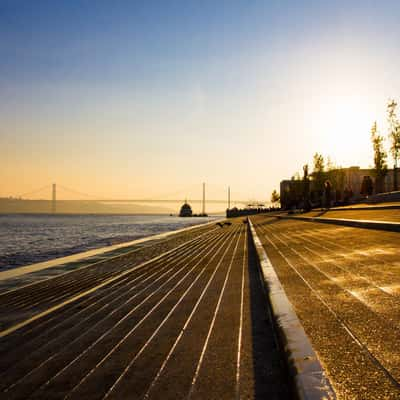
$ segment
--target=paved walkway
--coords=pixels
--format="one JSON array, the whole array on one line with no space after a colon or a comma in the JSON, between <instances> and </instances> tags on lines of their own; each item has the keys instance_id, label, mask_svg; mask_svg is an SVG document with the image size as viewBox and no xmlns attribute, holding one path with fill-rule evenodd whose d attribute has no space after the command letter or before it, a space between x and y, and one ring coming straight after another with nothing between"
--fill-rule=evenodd
<instances>
[{"instance_id":1,"label":"paved walkway","mask_svg":"<svg viewBox=\"0 0 400 400\"><path fill-rule=\"evenodd\" d=\"M170 250L165 254L141 264L122 256L111 263L82 269L11 292L0 295L0 320L2 324L0 343L0 387L2 398L13 399L218 399L288 399L288 386L266 307L265 297L261 287L253 249L249 246L247 226L239 219L228 227L220 228L213 225L205 232L184 245Z\"/></svg>"},{"instance_id":2,"label":"paved walkway","mask_svg":"<svg viewBox=\"0 0 400 400\"><path fill-rule=\"evenodd\" d=\"M315 349L318 353L339 398L367 399L400 399L400 233L370 230L293 220L281 220L264 216L251 217L264 247Z\"/></svg>"},{"instance_id":3,"label":"paved walkway","mask_svg":"<svg viewBox=\"0 0 400 400\"><path fill-rule=\"evenodd\" d=\"M396 222L400 222L400 209L374 209L372 208L368 210L363 210L349 209L344 208L340 210L318 211L313 211L306 213L300 215L302 216L307 216L325 218L342 218L346 219L367 220L379 221Z\"/></svg>"}]
</instances>

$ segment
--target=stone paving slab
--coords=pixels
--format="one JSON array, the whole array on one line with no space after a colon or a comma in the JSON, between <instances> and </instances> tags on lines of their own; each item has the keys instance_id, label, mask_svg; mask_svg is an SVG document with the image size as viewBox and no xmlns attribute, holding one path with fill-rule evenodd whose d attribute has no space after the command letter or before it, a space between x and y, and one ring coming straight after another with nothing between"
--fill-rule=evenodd
<instances>
[{"instance_id":1,"label":"stone paving slab","mask_svg":"<svg viewBox=\"0 0 400 400\"><path fill-rule=\"evenodd\" d=\"M348 219L363 220L367 220L387 222L395 222L400 223L400 204L398 208L382 209L378 209L374 208L358 210L353 208L349 208L325 210L316 210L306 213L300 215L302 216L308 217L329 218Z\"/></svg>"},{"instance_id":2,"label":"stone paving slab","mask_svg":"<svg viewBox=\"0 0 400 400\"><path fill-rule=\"evenodd\" d=\"M400 398L400 256L399 249L400 233L322 224L297 220L281 220L264 216L251 217L261 241L291 303L300 319L339 398L371 400Z\"/></svg>"},{"instance_id":3,"label":"stone paving slab","mask_svg":"<svg viewBox=\"0 0 400 400\"><path fill-rule=\"evenodd\" d=\"M0 322L6 323L12 315L20 321L0 338L0 398L12 399L217 399L288 399L293 398L268 311L258 272L254 251L250 248L247 225L237 218L231 225L208 230L204 235L134 267L125 267L123 256L104 268L94 268L87 280L84 276L70 280L62 276L19 289L0 303ZM107 275L110 266L114 273Z\"/></svg>"}]
</instances>

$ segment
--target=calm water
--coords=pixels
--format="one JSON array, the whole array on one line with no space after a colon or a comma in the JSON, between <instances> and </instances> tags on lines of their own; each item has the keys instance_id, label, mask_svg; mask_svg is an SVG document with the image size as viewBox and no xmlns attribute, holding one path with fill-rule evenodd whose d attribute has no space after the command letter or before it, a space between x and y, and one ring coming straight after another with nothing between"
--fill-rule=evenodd
<instances>
[{"instance_id":1,"label":"calm water","mask_svg":"<svg viewBox=\"0 0 400 400\"><path fill-rule=\"evenodd\" d=\"M0 270L30 264L85 251L90 249L102 247L136 239L201 223L208 222L210 218L184 218L156 215L72 215L0 215Z\"/></svg>"}]
</instances>

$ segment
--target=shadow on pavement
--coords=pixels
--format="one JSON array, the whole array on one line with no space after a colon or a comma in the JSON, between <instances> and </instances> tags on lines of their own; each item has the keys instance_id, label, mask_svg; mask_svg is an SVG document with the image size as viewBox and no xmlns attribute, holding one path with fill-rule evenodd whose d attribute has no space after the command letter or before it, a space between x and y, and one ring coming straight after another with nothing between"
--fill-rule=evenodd
<instances>
[{"instance_id":1,"label":"shadow on pavement","mask_svg":"<svg viewBox=\"0 0 400 400\"><path fill-rule=\"evenodd\" d=\"M260 279L260 275L257 263L256 253L250 234L248 237L248 271L250 295L250 307L252 331L253 366L255 382L255 399L276 399L283 400L295 398L291 392L288 377L287 370L285 362L276 342L273 325L269 315L269 310L266 296Z\"/></svg>"}]
</instances>

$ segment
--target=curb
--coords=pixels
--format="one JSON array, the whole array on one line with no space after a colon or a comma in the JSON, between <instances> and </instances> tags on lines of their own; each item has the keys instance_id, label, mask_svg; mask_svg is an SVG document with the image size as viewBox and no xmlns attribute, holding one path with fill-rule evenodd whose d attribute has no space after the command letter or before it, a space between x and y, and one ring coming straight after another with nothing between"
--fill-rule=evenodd
<instances>
[{"instance_id":1,"label":"curb","mask_svg":"<svg viewBox=\"0 0 400 400\"><path fill-rule=\"evenodd\" d=\"M383 206L379 205L375 206L376 205L373 205L369 206L363 206L359 207L355 206L349 206L345 208L343 207L333 207L328 210L330 211L365 211L386 210L395 210L400 209L400 205L391 205Z\"/></svg>"},{"instance_id":2,"label":"curb","mask_svg":"<svg viewBox=\"0 0 400 400\"><path fill-rule=\"evenodd\" d=\"M383 222L382 221L364 220L345 219L337 218L308 217L300 216L277 216L277 218L282 219L286 219L299 220L309 222L316 222L321 223L338 225L361 228L387 231L396 232L400 232L400 223L387 221Z\"/></svg>"},{"instance_id":3,"label":"curb","mask_svg":"<svg viewBox=\"0 0 400 400\"><path fill-rule=\"evenodd\" d=\"M298 399L303 400L335 400L336 396L315 352L293 308L265 251L250 219L248 219L252 238L256 251L262 277L263 284L269 299L270 306L274 321L275 328L277 329L279 344L285 355L290 374L293 381L294 389Z\"/></svg>"}]
</instances>

